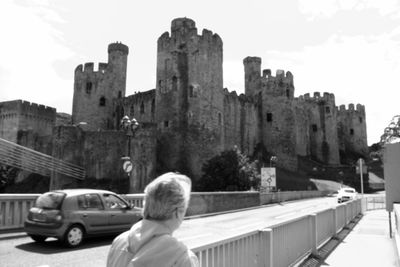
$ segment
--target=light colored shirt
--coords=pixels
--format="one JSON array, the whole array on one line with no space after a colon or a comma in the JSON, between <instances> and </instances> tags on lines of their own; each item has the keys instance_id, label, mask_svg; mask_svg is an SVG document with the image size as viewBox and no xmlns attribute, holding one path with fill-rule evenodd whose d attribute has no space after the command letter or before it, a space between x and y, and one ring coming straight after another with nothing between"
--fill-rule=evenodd
<instances>
[{"instance_id":1,"label":"light colored shirt","mask_svg":"<svg viewBox=\"0 0 400 267\"><path fill-rule=\"evenodd\" d=\"M184 244L173 237L170 229L161 222L150 220L143 220L133 225L130 230L123 233L114 239L107 258L107 267L142 267L147 266L156 267L160 266L165 267L173 266L180 267L196 267L200 265L195 254Z\"/></svg>"}]
</instances>

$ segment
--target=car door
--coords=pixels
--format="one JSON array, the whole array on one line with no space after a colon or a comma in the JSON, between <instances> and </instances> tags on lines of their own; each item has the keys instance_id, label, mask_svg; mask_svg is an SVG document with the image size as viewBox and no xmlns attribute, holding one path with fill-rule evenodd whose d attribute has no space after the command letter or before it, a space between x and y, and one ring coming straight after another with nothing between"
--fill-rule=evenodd
<instances>
[{"instance_id":1,"label":"car door","mask_svg":"<svg viewBox=\"0 0 400 267\"><path fill-rule=\"evenodd\" d=\"M116 232L120 232L128 229L135 223L139 220L140 214L132 210L127 202L123 200L118 196L113 194L103 194L103 198L105 202L106 209L109 216L108 219L109 228Z\"/></svg>"},{"instance_id":2,"label":"car door","mask_svg":"<svg viewBox=\"0 0 400 267\"><path fill-rule=\"evenodd\" d=\"M84 224L87 234L94 234L107 231L108 223L108 217L103 204L99 195L94 193L90 193L77 196L79 215Z\"/></svg>"}]
</instances>

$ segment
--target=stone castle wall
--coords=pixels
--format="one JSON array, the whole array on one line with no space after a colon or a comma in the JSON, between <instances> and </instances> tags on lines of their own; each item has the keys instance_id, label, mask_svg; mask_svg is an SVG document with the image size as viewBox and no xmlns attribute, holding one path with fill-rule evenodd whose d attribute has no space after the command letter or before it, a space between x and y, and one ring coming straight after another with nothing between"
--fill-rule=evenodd
<instances>
[{"instance_id":1,"label":"stone castle wall","mask_svg":"<svg viewBox=\"0 0 400 267\"><path fill-rule=\"evenodd\" d=\"M296 105L305 111L308 129L303 129L298 132L298 140L308 141L307 144L309 144L308 151L309 155L314 159L327 164L331 164L335 165L340 163L339 152L339 147L337 131L337 120L335 98L333 94L325 93L322 96L319 92L315 92L312 98L308 93L296 99ZM302 123L301 119L298 123Z\"/></svg>"},{"instance_id":2,"label":"stone castle wall","mask_svg":"<svg viewBox=\"0 0 400 267\"><path fill-rule=\"evenodd\" d=\"M354 104L349 104L348 108L346 109L345 105L341 105L341 106L337 108L338 126L339 139L340 149L345 152L354 152L363 155L368 152L367 135L366 121L365 106L358 104L355 107Z\"/></svg>"},{"instance_id":3,"label":"stone castle wall","mask_svg":"<svg viewBox=\"0 0 400 267\"><path fill-rule=\"evenodd\" d=\"M43 105L40 105L26 101L19 100L0 102L0 137L13 142L18 142L18 133L21 131L31 131L40 137L52 135L52 131L56 120L56 109L51 107L47 107ZM27 146L32 147L32 143Z\"/></svg>"},{"instance_id":4,"label":"stone castle wall","mask_svg":"<svg viewBox=\"0 0 400 267\"><path fill-rule=\"evenodd\" d=\"M278 157L277 165L290 170L298 170L298 156L308 157L327 164L335 165L340 163L339 150L366 154L367 148L365 110L363 105L336 108L334 95L329 93L299 96L295 99L293 75L289 71L277 70L274 77L269 69L261 70L261 57L248 57L244 59L245 94L238 95L223 87L223 44L221 38L205 28L199 36L194 20L186 18L179 18L172 21L170 32L166 32L158 38L156 84L156 89L125 96L128 47L120 43L110 44L108 48L108 63L99 63L96 71L92 62L77 66L75 74L73 106L71 126L56 126L51 146L38 145L46 150L52 148L53 156L85 167L88 177L112 179L121 179L127 175L122 172L121 156L127 154L128 136L120 128L120 120L126 115L137 120L141 124L131 141L131 159L134 165L130 178L130 192L140 192L154 175L169 171L178 171L189 175L195 179L200 177L203 163L223 151L236 147L251 157L256 146L262 145L268 153ZM21 102L0 102L0 135L18 140L18 130L20 142L30 143L38 139L33 135L49 136L55 123L55 109ZM88 123L77 127L80 122Z\"/></svg>"},{"instance_id":5,"label":"stone castle wall","mask_svg":"<svg viewBox=\"0 0 400 267\"><path fill-rule=\"evenodd\" d=\"M86 171L86 176L90 178L103 179L128 179L128 175L123 171L122 167L123 161L121 157L127 154L128 146L128 136L122 131L109 130L105 131L92 131L73 126L60 126L55 128L55 133L53 137L53 151L52 156L83 167ZM155 167L155 126L144 124L136 131L135 135L131 140L131 159L133 166L131 176L136 179L130 179L130 192L142 192L151 177L154 177ZM77 182L73 178L69 178L60 174L54 174L57 176L54 180L58 180L65 184ZM64 185L56 185L59 187Z\"/></svg>"},{"instance_id":6,"label":"stone castle wall","mask_svg":"<svg viewBox=\"0 0 400 267\"><path fill-rule=\"evenodd\" d=\"M75 70L74 85L73 107L72 112L72 123L77 124L85 121L92 130L103 129L116 129L118 126L115 107L113 105L114 100L125 96L126 84L127 56L129 51L128 47L120 43L111 43L108 48L108 63L98 63L98 71L94 71L94 63L87 63L77 66Z\"/></svg>"}]
</instances>

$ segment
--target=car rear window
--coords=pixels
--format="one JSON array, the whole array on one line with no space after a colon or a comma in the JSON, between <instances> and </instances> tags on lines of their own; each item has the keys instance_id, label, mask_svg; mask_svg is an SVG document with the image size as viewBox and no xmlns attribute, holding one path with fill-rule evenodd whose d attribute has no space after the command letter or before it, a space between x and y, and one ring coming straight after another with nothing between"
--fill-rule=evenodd
<instances>
[{"instance_id":1,"label":"car rear window","mask_svg":"<svg viewBox=\"0 0 400 267\"><path fill-rule=\"evenodd\" d=\"M345 192L350 193L354 193L354 191L352 190L345 190Z\"/></svg>"},{"instance_id":2,"label":"car rear window","mask_svg":"<svg viewBox=\"0 0 400 267\"><path fill-rule=\"evenodd\" d=\"M36 207L44 209L59 209L64 198L66 194L61 192L48 192L38 197L35 204Z\"/></svg>"}]
</instances>

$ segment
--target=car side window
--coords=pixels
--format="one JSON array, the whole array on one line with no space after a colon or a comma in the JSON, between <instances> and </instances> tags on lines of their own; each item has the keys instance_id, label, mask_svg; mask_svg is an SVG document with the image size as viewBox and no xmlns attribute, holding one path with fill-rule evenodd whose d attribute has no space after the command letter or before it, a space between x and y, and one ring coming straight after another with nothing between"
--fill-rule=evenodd
<instances>
[{"instance_id":1,"label":"car side window","mask_svg":"<svg viewBox=\"0 0 400 267\"><path fill-rule=\"evenodd\" d=\"M104 194L104 196L105 202L107 207L111 209L123 209L127 207L126 203L116 196L114 195L108 194Z\"/></svg>"},{"instance_id":2,"label":"car side window","mask_svg":"<svg viewBox=\"0 0 400 267\"><path fill-rule=\"evenodd\" d=\"M104 207L99 196L100 195L94 194L84 194L86 195L82 195L78 196L78 205L79 209L85 209L85 210L89 209L93 209L97 210L100 209L104 209Z\"/></svg>"}]
</instances>

